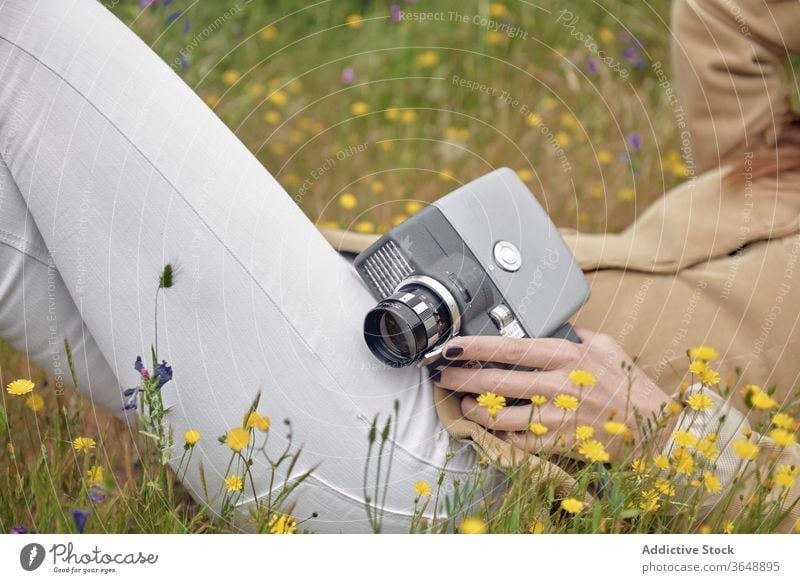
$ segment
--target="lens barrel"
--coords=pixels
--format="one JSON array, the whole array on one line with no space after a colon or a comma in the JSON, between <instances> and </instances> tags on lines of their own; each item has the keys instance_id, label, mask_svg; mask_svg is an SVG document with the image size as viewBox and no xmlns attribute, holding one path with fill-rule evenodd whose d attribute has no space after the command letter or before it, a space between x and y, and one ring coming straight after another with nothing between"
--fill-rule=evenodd
<instances>
[{"instance_id":1,"label":"lens barrel","mask_svg":"<svg viewBox=\"0 0 800 583\"><path fill-rule=\"evenodd\" d=\"M383 300L367 314L364 323L364 335L366 343L374 355L387 364L393 367L402 367L407 366L418 360L441 340L457 332L460 321L460 311L450 291L436 280L425 276L412 276L398 285L396 291L390 296Z\"/></svg>"}]
</instances>

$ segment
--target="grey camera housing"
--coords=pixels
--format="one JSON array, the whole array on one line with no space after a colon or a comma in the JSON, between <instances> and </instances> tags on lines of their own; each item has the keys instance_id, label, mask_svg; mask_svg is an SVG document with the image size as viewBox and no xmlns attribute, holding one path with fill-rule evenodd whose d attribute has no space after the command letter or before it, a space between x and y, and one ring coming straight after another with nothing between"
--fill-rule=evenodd
<instances>
[{"instance_id":1,"label":"grey camera housing","mask_svg":"<svg viewBox=\"0 0 800 583\"><path fill-rule=\"evenodd\" d=\"M454 335L502 335L522 337L563 337L579 341L567 321L589 298L590 290L581 270L550 218L515 172L507 168L500 168L469 183L443 197L388 232L355 258L354 267L379 302L392 295L402 283L411 278L426 276L448 288L459 305L460 320ZM423 361L428 364L438 356L437 350L432 350ZM447 338L438 340L439 349ZM505 312L502 322L497 317Z\"/></svg>"}]
</instances>

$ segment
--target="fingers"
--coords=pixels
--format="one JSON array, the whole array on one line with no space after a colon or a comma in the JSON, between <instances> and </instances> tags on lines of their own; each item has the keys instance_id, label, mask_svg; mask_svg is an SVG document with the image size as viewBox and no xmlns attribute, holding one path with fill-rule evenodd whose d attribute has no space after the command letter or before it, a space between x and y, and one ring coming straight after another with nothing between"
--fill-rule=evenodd
<instances>
[{"instance_id":1,"label":"fingers","mask_svg":"<svg viewBox=\"0 0 800 583\"><path fill-rule=\"evenodd\" d=\"M552 394L560 389L566 382L566 375L555 371L540 372L536 371L519 371L495 368L471 369L451 366L444 368L441 372L441 376L437 383L445 388L455 391L480 394L488 391L511 398L529 398L535 394Z\"/></svg>"},{"instance_id":2,"label":"fingers","mask_svg":"<svg viewBox=\"0 0 800 583\"><path fill-rule=\"evenodd\" d=\"M523 365L544 370L550 370L570 366L578 361L581 354L580 345L563 339L543 338L538 339L497 336L466 336L452 339L446 344L442 353L449 360L474 360Z\"/></svg>"}]
</instances>

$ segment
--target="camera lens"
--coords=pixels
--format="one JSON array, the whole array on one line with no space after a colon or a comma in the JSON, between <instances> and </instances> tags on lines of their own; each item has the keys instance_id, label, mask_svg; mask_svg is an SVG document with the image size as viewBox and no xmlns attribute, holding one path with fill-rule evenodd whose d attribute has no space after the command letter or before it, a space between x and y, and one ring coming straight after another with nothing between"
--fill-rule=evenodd
<instances>
[{"instance_id":1,"label":"camera lens","mask_svg":"<svg viewBox=\"0 0 800 583\"><path fill-rule=\"evenodd\" d=\"M460 311L451 293L439 282L426 276L413 276L398 285L395 293L382 301L366 315L364 326L364 336L367 344L373 354L390 366L397 367L408 366L421 357L439 342L457 331L460 319Z\"/></svg>"}]
</instances>

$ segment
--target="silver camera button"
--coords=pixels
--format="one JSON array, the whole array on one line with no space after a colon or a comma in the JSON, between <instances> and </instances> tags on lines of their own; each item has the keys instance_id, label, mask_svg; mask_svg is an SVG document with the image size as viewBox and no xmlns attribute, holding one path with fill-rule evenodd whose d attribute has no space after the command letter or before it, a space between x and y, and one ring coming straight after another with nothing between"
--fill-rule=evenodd
<instances>
[{"instance_id":1,"label":"silver camera button","mask_svg":"<svg viewBox=\"0 0 800 583\"><path fill-rule=\"evenodd\" d=\"M503 269L510 272L514 272L520 269L522 261L521 253L515 245L507 241L501 240L495 244L493 252L494 258L497 264Z\"/></svg>"}]
</instances>

